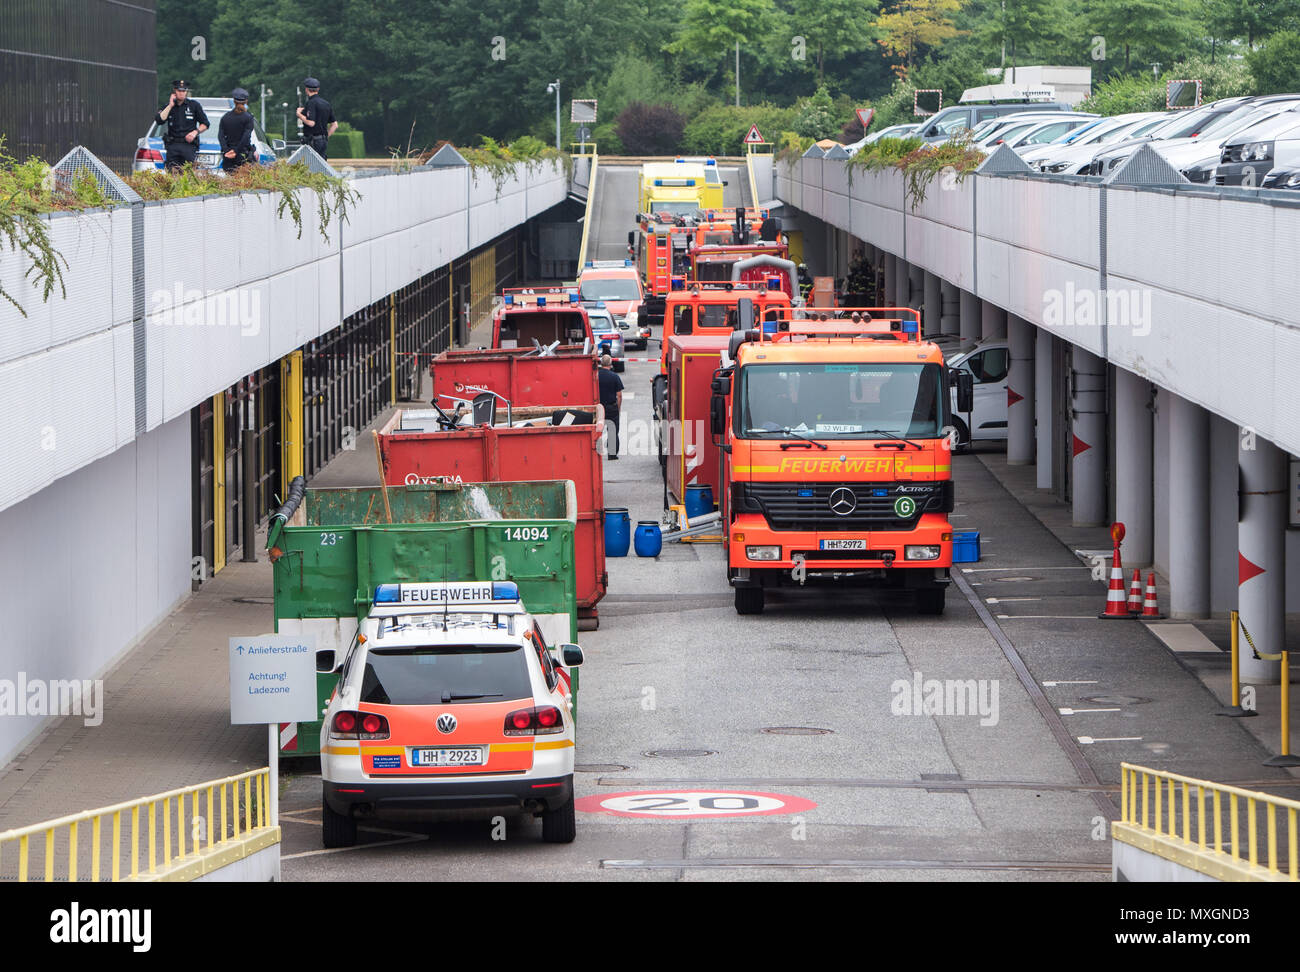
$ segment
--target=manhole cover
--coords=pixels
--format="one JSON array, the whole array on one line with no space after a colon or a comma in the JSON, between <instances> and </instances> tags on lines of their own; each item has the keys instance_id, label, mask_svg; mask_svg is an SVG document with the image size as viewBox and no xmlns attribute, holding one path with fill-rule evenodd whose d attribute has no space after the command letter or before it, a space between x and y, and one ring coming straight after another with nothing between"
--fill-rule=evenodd
<instances>
[{"instance_id":1,"label":"manhole cover","mask_svg":"<svg viewBox=\"0 0 1300 972\"><path fill-rule=\"evenodd\" d=\"M1122 695L1100 695L1102 696L1085 697L1080 701L1098 704L1118 706L1143 704L1152 701L1148 698Z\"/></svg>"},{"instance_id":2,"label":"manhole cover","mask_svg":"<svg viewBox=\"0 0 1300 972\"><path fill-rule=\"evenodd\" d=\"M831 734L835 731L826 728L808 727L766 727L759 730L764 733L783 735L812 735Z\"/></svg>"},{"instance_id":3,"label":"manhole cover","mask_svg":"<svg viewBox=\"0 0 1300 972\"><path fill-rule=\"evenodd\" d=\"M625 771L629 768L623 764L576 764L574 767L575 772L584 773L608 773Z\"/></svg>"},{"instance_id":4,"label":"manhole cover","mask_svg":"<svg viewBox=\"0 0 1300 972\"><path fill-rule=\"evenodd\" d=\"M642 755L655 758L685 758L702 757L714 755L715 751L704 749L666 749L664 750L644 751Z\"/></svg>"},{"instance_id":5,"label":"manhole cover","mask_svg":"<svg viewBox=\"0 0 1300 972\"><path fill-rule=\"evenodd\" d=\"M1013 576L1009 577L995 578L1001 582L1030 582L1036 580L1036 578L1029 576Z\"/></svg>"},{"instance_id":6,"label":"manhole cover","mask_svg":"<svg viewBox=\"0 0 1300 972\"><path fill-rule=\"evenodd\" d=\"M274 602L272 597L268 596L249 596L247 597L237 597L229 599L234 603L266 605L272 605Z\"/></svg>"}]
</instances>

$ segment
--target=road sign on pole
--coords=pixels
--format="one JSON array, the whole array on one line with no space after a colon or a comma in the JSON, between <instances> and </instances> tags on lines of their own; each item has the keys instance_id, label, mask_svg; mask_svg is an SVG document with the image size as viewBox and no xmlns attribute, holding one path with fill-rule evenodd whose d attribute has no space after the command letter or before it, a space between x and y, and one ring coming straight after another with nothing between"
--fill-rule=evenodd
<instances>
[{"instance_id":1,"label":"road sign on pole","mask_svg":"<svg viewBox=\"0 0 1300 972\"><path fill-rule=\"evenodd\" d=\"M571 104L571 122L576 123L594 124L597 119L597 99L572 99Z\"/></svg>"},{"instance_id":2,"label":"road sign on pole","mask_svg":"<svg viewBox=\"0 0 1300 972\"><path fill-rule=\"evenodd\" d=\"M760 132L756 124L752 124L743 141L744 144L761 144L765 141Z\"/></svg>"},{"instance_id":3,"label":"road sign on pole","mask_svg":"<svg viewBox=\"0 0 1300 972\"><path fill-rule=\"evenodd\" d=\"M858 119L864 130L868 129L874 117L874 108L859 108L855 110Z\"/></svg>"}]
</instances>

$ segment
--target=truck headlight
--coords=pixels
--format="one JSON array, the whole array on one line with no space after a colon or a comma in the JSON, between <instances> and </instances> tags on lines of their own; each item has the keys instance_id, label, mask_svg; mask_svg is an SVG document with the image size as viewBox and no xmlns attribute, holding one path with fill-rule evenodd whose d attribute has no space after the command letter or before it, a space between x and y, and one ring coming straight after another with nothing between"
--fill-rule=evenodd
<instances>
[{"instance_id":1,"label":"truck headlight","mask_svg":"<svg viewBox=\"0 0 1300 972\"><path fill-rule=\"evenodd\" d=\"M906 545L904 549L904 559L909 561L914 560L929 560L938 559L941 554L941 547L937 545Z\"/></svg>"},{"instance_id":2,"label":"truck headlight","mask_svg":"<svg viewBox=\"0 0 1300 972\"><path fill-rule=\"evenodd\" d=\"M628 313L624 319L625 321L630 327L634 327L638 321L638 313L635 308Z\"/></svg>"},{"instance_id":3,"label":"truck headlight","mask_svg":"<svg viewBox=\"0 0 1300 972\"><path fill-rule=\"evenodd\" d=\"M755 546L751 545L746 547L746 555L748 559L759 561L776 561L780 559L781 547L778 545L770 545Z\"/></svg>"}]
</instances>

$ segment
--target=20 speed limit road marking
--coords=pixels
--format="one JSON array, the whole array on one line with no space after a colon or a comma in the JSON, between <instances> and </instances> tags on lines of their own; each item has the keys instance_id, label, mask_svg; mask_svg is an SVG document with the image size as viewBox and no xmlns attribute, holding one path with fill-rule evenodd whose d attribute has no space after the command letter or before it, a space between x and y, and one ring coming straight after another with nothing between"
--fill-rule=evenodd
<instances>
[{"instance_id":1,"label":"20 speed limit road marking","mask_svg":"<svg viewBox=\"0 0 1300 972\"><path fill-rule=\"evenodd\" d=\"M628 817L670 819L694 819L724 817L769 815L796 813L814 809L818 804L804 798L781 794L749 791L705 790L676 790L660 792L628 792L584 797L576 801L576 809L589 813L600 813Z\"/></svg>"}]
</instances>

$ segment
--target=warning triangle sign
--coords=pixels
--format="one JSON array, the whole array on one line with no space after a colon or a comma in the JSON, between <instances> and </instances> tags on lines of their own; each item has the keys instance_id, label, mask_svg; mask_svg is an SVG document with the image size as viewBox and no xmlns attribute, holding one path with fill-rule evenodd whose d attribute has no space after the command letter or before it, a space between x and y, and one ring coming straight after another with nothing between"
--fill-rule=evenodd
<instances>
[{"instance_id":1,"label":"warning triangle sign","mask_svg":"<svg viewBox=\"0 0 1300 972\"><path fill-rule=\"evenodd\" d=\"M752 124L748 132L743 140L744 144L760 144L765 141L762 136L756 124Z\"/></svg>"}]
</instances>

